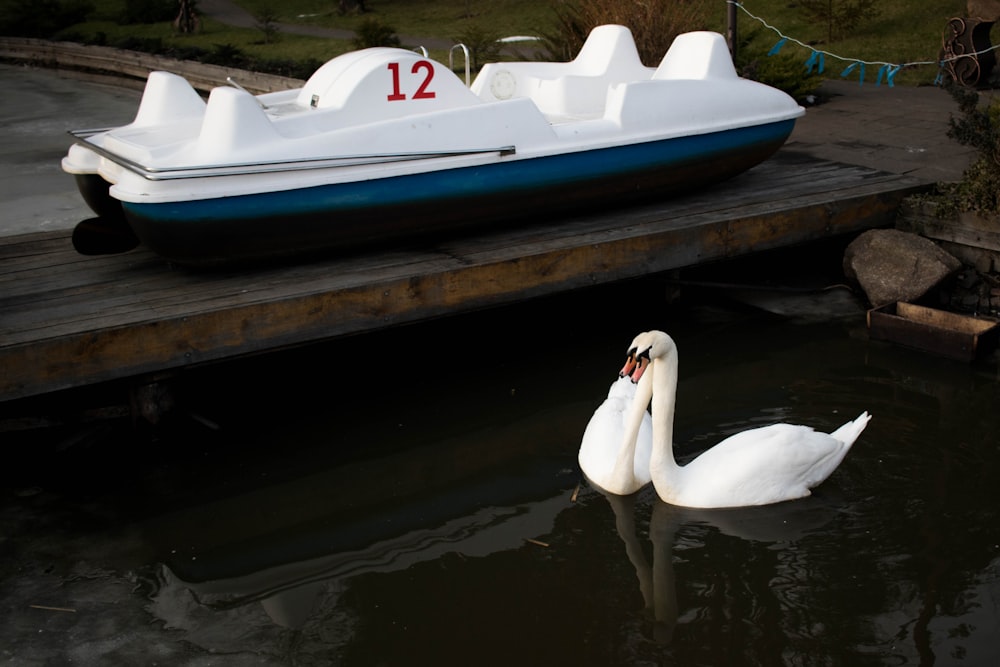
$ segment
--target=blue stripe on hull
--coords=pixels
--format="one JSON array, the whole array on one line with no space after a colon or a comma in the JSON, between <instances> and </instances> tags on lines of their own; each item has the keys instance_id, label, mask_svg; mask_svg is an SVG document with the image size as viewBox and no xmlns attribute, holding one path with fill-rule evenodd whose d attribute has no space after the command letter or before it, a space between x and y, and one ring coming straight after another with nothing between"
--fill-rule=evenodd
<instances>
[{"instance_id":1,"label":"blue stripe on hull","mask_svg":"<svg viewBox=\"0 0 1000 667\"><path fill-rule=\"evenodd\" d=\"M216 222L228 221L233 224L249 219L328 215L330 224L336 225L336 213L441 201L473 199L507 193L515 197L518 192L544 190L614 178L680 165L710 161L728 153L739 153L744 147L784 142L794 126L794 119L781 122L702 135L531 159L507 161L486 165L341 184L326 185L286 191L181 202L152 204L122 203L128 215L149 224Z\"/></svg>"},{"instance_id":2,"label":"blue stripe on hull","mask_svg":"<svg viewBox=\"0 0 1000 667\"><path fill-rule=\"evenodd\" d=\"M784 122L705 135L546 157L519 160L412 175L270 193L166 204L123 204L127 220L141 242L166 259L184 264L203 266L272 260L289 256L374 245L383 247L392 241L466 232L492 224L521 224L579 211L594 211L682 193L732 177L768 158L786 141L795 121Z\"/></svg>"}]
</instances>

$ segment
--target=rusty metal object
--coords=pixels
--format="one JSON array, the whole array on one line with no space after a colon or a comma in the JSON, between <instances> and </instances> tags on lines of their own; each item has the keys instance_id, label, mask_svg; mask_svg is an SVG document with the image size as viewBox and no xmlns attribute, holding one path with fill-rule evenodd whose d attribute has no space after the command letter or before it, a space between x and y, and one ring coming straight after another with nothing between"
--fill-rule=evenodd
<instances>
[{"instance_id":1,"label":"rusty metal object","mask_svg":"<svg viewBox=\"0 0 1000 667\"><path fill-rule=\"evenodd\" d=\"M963 85L973 87L987 82L996 63L996 55L992 52L989 33L994 21L975 18L956 18L949 19L944 35L939 60L943 62L945 70L952 79Z\"/></svg>"}]
</instances>

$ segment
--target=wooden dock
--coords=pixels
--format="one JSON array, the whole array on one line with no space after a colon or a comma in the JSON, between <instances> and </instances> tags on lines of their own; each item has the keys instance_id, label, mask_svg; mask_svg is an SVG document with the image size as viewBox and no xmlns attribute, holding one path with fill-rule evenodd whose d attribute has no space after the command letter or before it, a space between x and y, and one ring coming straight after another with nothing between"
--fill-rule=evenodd
<instances>
[{"instance_id":1,"label":"wooden dock","mask_svg":"<svg viewBox=\"0 0 1000 667\"><path fill-rule=\"evenodd\" d=\"M68 232L0 238L0 402L118 379L135 378L526 299L671 270L892 224L901 199L930 185L912 177L816 159L786 148L767 162L729 182L683 198L596 215L571 217L543 224L490 231L422 247L414 245L287 266L206 272L174 267L143 249L120 255L83 257L73 250Z\"/></svg>"}]
</instances>

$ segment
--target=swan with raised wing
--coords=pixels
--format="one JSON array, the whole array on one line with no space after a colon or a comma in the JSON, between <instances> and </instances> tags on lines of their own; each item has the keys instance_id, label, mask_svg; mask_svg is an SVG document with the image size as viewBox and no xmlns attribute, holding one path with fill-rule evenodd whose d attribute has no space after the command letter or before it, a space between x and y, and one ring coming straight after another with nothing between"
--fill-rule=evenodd
<instances>
[{"instance_id":1,"label":"swan with raised wing","mask_svg":"<svg viewBox=\"0 0 1000 667\"><path fill-rule=\"evenodd\" d=\"M578 459L582 471L590 483L605 492L620 495L630 495L651 482L649 467L652 444L652 421L645 405L635 400L637 386L623 373L619 379L611 385L606 399L595 411L587 425L581 443ZM628 432L629 425L637 430L633 433Z\"/></svg>"},{"instance_id":2,"label":"swan with raised wing","mask_svg":"<svg viewBox=\"0 0 1000 667\"><path fill-rule=\"evenodd\" d=\"M810 495L812 489L828 478L839 465L870 419L867 411L829 434L818 432L807 426L779 424L748 430L729 437L681 467L677 464L672 452L673 428L678 372L678 352L673 338L661 331L648 331L636 336L629 348L621 375L630 377L636 385L636 392L628 412L627 437L636 438L646 405L652 405L652 448L649 464L651 481L662 501L675 505L700 508L717 508L762 505L796 499ZM622 450L636 449L634 443L623 443Z\"/></svg>"}]
</instances>

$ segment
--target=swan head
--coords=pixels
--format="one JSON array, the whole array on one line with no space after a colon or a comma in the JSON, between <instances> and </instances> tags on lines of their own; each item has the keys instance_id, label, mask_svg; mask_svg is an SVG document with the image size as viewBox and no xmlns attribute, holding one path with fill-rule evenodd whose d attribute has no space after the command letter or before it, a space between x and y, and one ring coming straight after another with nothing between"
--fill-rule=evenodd
<instances>
[{"instance_id":1,"label":"swan head","mask_svg":"<svg viewBox=\"0 0 1000 667\"><path fill-rule=\"evenodd\" d=\"M671 337L662 331L654 330L638 334L633 340L628 349L626 362L620 372L620 377L629 376L633 382L637 384L653 360L668 357L676 353L676 345Z\"/></svg>"}]
</instances>

